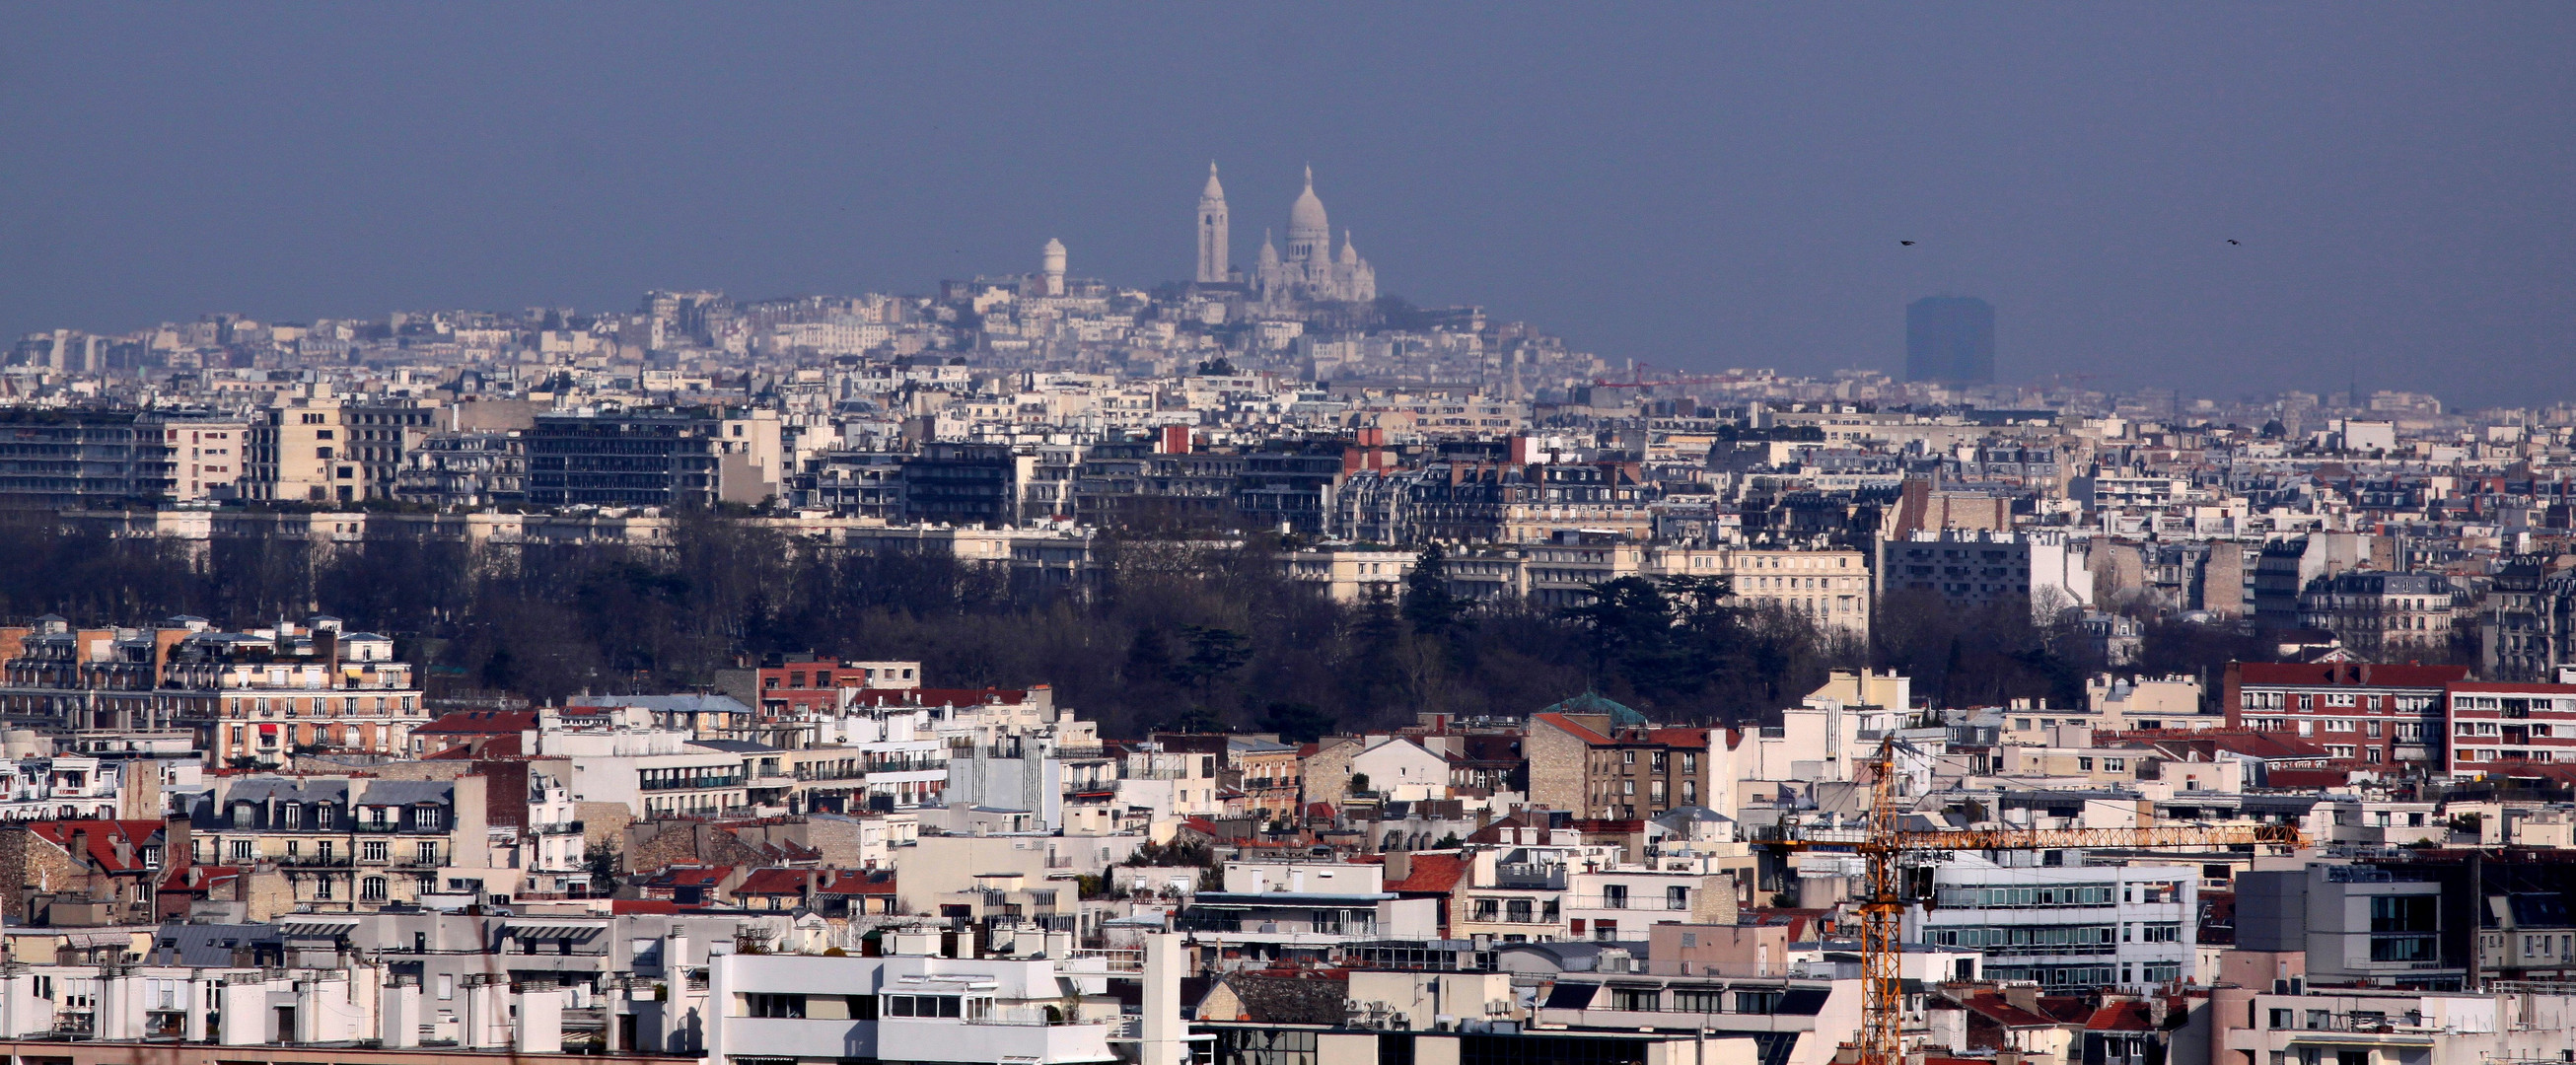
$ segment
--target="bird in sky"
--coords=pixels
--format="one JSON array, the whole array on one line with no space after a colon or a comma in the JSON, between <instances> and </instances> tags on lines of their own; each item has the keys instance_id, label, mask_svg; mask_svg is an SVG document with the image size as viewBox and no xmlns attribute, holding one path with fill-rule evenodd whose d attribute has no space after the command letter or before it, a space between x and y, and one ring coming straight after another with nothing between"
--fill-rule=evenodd
<instances>
[{"instance_id":1,"label":"bird in sky","mask_svg":"<svg viewBox=\"0 0 2576 1065\"><path fill-rule=\"evenodd\" d=\"M2231 245L2239 245L2242 243L2238 240L2230 237L2226 242Z\"/></svg>"},{"instance_id":2,"label":"bird in sky","mask_svg":"<svg viewBox=\"0 0 2576 1065\"><path fill-rule=\"evenodd\" d=\"M1900 244L1903 246L1913 246L1916 242L1912 240L1900 240Z\"/></svg>"}]
</instances>

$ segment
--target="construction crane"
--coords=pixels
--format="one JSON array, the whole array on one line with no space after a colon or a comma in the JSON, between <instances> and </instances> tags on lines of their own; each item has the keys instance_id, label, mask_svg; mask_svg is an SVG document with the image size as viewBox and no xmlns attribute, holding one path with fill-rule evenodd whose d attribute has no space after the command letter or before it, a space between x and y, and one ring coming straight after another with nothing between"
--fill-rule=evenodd
<instances>
[{"instance_id":1,"label":"construction crane","mask_svg":"<svg viewBox=\"0 0 2576 1065\"><path fill-rule=\"evenodd\" d=\"M1962 851L2001 850L2197 848L2271 844L2296 847L2303 841L2296 825L2237 825L2086 829L1977 829L1910 831L1898 827L1901 815L1894 786L1898 742L1891 732L1868 762L1874 774L1865 832L1852 846L1863 856L1866 868L1861 913L1863 1012L1857 1065L1902 1065L1901 919L1906 905L1917 900L1903 882L1903 865L1908 857Z\"/></svg>"}]
</instances>

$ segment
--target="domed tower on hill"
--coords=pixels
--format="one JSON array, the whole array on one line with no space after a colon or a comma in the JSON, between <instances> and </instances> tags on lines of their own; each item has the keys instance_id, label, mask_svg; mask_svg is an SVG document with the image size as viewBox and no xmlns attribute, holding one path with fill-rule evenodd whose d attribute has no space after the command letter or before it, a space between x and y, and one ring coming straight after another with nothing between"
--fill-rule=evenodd
<instances>
[{"instance_id":1,"label":"domed tower on hill","mask_svg":"<svg viewBox=\"0 0 2576 1065\"><path fill-rule=\"evenodd\" d=\"M1303 190L1291 205L1285 255L1281 255L1266 237L1252 280L1263 301L1276 306L1302 301L1364 302L1376 298L1374 271L1346 239L1336 254L1326 209L1314 189L1311 167L1307 168Z\"/></svg>"}]
</instances>

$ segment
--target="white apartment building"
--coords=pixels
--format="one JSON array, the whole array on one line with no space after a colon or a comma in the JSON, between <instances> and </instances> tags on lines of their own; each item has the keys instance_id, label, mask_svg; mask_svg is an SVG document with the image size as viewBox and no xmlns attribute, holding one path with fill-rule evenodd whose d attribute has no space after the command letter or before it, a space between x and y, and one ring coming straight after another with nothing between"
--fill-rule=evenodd
<instances>
[{"instance_id":1,"label":"white apartment building","mask_svg":"<svg viewBox=\"0 0 2576 1065\"><path fill-rule=\"evenodd\" d=\"M1935 906L1910 908L1905 918L1905 941L1936 947L1983 951L1985 977L1992 980L2036 982L2048 990L2112 986L2141 990L2194 975L2199 869L2182 865L2081 866L2082 852L2016 852L2034 865L2001 865L1978 855L1962 854L1934 869ZM2066 864L2047 865L2048 858L2061 856Z\"/></svg>"},{"instance_id":2,"label":"white apartment building","mask_svg":"<svg viewBox=\"0 0 2576 1065\"><path fill-rule=\"evenodd\" d=\"M1178 1065L1177 950L1166 944L1149 948L1144 964L1071 954L1069 937L1044 937L1057 948L1040 957L936 957L937 934L899 933L889 937L893 953L882 958L728 954L709 959L705 1054L710 1065L835 1064L850 1060L1065 1065L1122 1060L1112 1043L1160 1045L1164 1053L1147 1059ZM1111 979L1142 979L1146 985L1143 1017L1122 1017Z\"/></svg>"}]
</instances>

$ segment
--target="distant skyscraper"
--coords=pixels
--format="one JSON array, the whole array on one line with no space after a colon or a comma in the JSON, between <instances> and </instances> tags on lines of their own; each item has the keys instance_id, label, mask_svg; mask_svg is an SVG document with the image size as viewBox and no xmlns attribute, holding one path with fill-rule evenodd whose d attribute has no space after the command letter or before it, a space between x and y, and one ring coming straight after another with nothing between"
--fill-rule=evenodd
<instances>
[{"instance_id":1,"label":"distant skyscraper","mask_svg":"<svg viewBox=\"0 0 2576 1065\"><path fill-rule=\"evenodd\" d=\"M1196 282L1206 284L1221 284L1231 281L1228 208L1218 176L1216 163L1211 161L1209 174L1199 201L1197 230L1198 242Z\"/></svg>"},{"instance_id":2,"label":"distant skyscraper","mask_svg":"<svg viewBox=\"0 0 2576 1065\"><path fill-rule=\"evenodd\" d=\"M1925 297L1907 307L1907 380L1912 381L1935 381L1968 384L1990 384L1994 382L1995 310L1987 301L1972 297Z\"/></svg>"}]
</instances>

